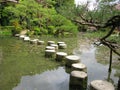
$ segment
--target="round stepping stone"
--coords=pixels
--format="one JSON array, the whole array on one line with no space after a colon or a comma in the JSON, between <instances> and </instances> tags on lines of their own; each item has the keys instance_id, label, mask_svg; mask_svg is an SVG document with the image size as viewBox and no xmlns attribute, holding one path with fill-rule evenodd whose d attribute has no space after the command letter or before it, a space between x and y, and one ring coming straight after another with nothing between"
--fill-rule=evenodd
<instances>
[{"instance_id":1,"label":"round stepping stone","mask_svg":"<svg viewBox=\"0 0 120 90\"><path fill-rule=\"evenodd\" d=\"M32 39L34 40L30 40L30 44L37 44L38 39Z\"/></svg>"},{"instance_id":2,"label":"round stepping stone","mask_svg":"<svg viewBox=\"0 0 120 90\"><path fill-rule=\"evenodd\" d=\"M64 43L65 44L59 44L59 49L66 49L67 47L68 46Z\"/></svg>"},{"instance_id":3,"label":"round stepping stone","mask_svg":"<svg viewBox=\"0 0 120 90\"><path fill-rule=\"evenodd\" d=\"M112 84L112 83L106 81L100 80L95 80L91 82L90 85L90 90L115 90L115 88Z\"/></svg>"},{"instance_id":4,"label":"round stepping stone","mask_svg":"<svg viewBox=\"0 0 120 90\"><path fill-rule=\"evenodd\" d=\"M55 50L45 50L45 57L50 58L54 57L55 55Z\"/></svg>"},{"instance_id":5,"label":"round stepping stone","mask_svg":"<svg viewBox=\"0 0 120 90\"><path fill-rule=\"evenodd\" d=\"M55 41L48 41L48 46L52 45L50 44L55 44Z\"/></svg>"},{"instance_id":6,"label":"round stepping stone","mask_svg":"<svg viewBox=\"0 0 120 90\"><path fill-rule=\"evenodd\" d=\"M72 64L72 70L77 70L87 72L87 68L84 64L80 63L76 63Z\"/></svg>"},{"instance_id":7,"label":"round stepping stone","mask_svg":"<svg viewBox=\"0 0 120 90\"><path fill-rule=\"evenodd\" d=\"M57 45L61 44L65 44L65 42L57 42Z\"/></svg>"},{"instance_id":8,"label":"round stepping stone","mask_svg":"<svg viewBox=\"0 0 120 90\"><path fill-rule=\"evenodd\" d=\"M15 34L15 37L19 37L21 35L19 34Z\"/></svg>"},{"instance_id":9,"label":"round stepping stone","mask_svg":"<svg viewBox=\"0 0 120 90\"><path fill-rule=\"evenodd\" d=\"M30 41L30 37L26 36L25 38L24 36L24 41Z\"/></svg>"},{"instance_id":10,"label":"round stepping stone","mask_svg":"<svg viewBox=\"0 0 120 90\"><path fill-rule=\"evenodd\" d=\"M66 66L67 66L71 67L73 63L79 63L80 62L80 58L78 56L74 55L68 55L70 56L66 56Z\"/></svg>"},{"instance_id":11,"label":"round stepping stone","mask_svg":"<svg viewBox=\"0 0 120 90\"><path fill-rule=\"evenodd\" d=\"M56 61L61 61L65 60L65 58L67 55L67 53L63 52L57 52L56 55Z\"/></svg>"},{"instance_id":12,"label":"round stepping stone","mask_svg":"<svg viewBox=\"0 0 120 90\"><path fill-rule=\"evenodd\" d=\"M49 50L55 50L55 47L50 46L46 46L46 48L44 49Z\"/></svg>"},{"instance_id":13,"label":"round stepping stone","mask_svg":"<svg viewBox=\"0 0 120 90\"><path fill-rule=\"evenodd\" d=\"M56 44L52 44L49 46L55 47L56 50L58 50L58 45Z\"/></svg>"},{"instance_id":14,"label":"round stepping stone","mask_svg":"<svg viewBox=\"0 0 120 90\"><path fill-rule=\"evenodd\" d=\"M86 73L82 71L72 71L70 75L70 85L75 86L77 86L81 88L80 90L86 90L87 86L87 73Z\"/></svg>"},{"instance_id":15,"label":"round stepping stone","mask_svg":"<svg viewBox=\"0 0 120 90\"><path fill-rule=\"evenodd\" d=\"M23 35L20 35L19 38L21 39L23 39L27 36Z\"/></svg>"},{"instance_id":16,"label":"round stepping stone","mask_svg":"<svg viewBox=\"0 0 120 90\"><path fill-rule=\"evenodd\" d=\"M44 41L38 40L37 43L39 45L43 45L44 43Z\"/></svg>"}]
</instances>

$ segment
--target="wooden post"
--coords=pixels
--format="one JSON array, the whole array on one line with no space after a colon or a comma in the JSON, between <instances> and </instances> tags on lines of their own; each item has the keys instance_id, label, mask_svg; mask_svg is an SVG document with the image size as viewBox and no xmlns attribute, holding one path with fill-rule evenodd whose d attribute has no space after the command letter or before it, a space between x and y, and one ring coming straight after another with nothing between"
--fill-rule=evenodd
<instances>
[{"instance_id":1,"label":"wooden post","mask_svg":"<svg viewBox=\"0 0 120 90\"><path fill-rule=\"evenodd\" d=\"M111 80L110 76L111 78L111 71L109 71L108 74L107 81L110 81Z\"/></svg>"},{"instance_id":2,"label":"wooden post","mask_svg":"<svg viewBox=\"0 0 120 90\"><path fill-rule=\"evenodd\" d=\"M109 72L111 72L111 68L112 62L112 49L110 49L110 59L109 68Z\"/></svg>"},{"instance_id":3,"label":"wooden post","mask_svg":"<svg viewBox=\"0 0 120 90\"><path fill-rule=\"evenodd\" d=\"M118 85L117 90L120 90L120 78L119 76Z\"/></svg>"}]
</instances>

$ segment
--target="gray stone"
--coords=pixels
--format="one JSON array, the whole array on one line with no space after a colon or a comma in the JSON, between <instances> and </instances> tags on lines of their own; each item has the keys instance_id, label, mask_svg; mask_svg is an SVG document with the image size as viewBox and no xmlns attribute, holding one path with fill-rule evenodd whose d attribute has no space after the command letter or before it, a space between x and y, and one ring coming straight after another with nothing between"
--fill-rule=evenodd
<instances>
[{"instance_id":1,"label":"gray stone","mask_svg":"<svg viewBox=\"0 0 120 90\"><path fill-rule=\"evenodd\" d=\"M90 90L115 90L115 87L111 84L113 83L107 82L109 81L99 80L95 80L91 82L90 85Z\"/></svg>"},{"instance_id":2,"label":"gray stone","mask_svg":"<svg viewBox=\"0 0 120 90\"><path fill-rule=\"evenodd\" d=\"M78 56L74 55L68 55L70 56L66 56L66 65L70 67L71 67L73 63L79 63L80 62L80 58Z\"/></svg>"},{"instance_id":3,"label":"gray stone","mask_svg":"<svg viewBox=\"0 0 120 90\"><path fill-rule=\"evenodd\" d=\"M72 65L72 70L77 70L87 72L87 68L86 65L85 65L81 63L75 63L73 64Z\"/></svg>"},{"instance_id":4,"label":"gray stone","mask_svg":"<svg viewBox=\"0 0 120 90\"><path fill-rule=\"evenodd\" d=\"M45 57L50 58L55 57L55 55L56 51L54 50L45 50Z\"/></svg>"},{"instance_id":5,"label":"gray stone","mask_svg":"<svg viewBox=\"0 0 120 90\"><path fill-rule=\"evenodd\" d=\"M57 52L56 55L56 61L61 61L65 60L65 58L67 55L67 53L63 52Z\"/></svg>"}]
</instances>

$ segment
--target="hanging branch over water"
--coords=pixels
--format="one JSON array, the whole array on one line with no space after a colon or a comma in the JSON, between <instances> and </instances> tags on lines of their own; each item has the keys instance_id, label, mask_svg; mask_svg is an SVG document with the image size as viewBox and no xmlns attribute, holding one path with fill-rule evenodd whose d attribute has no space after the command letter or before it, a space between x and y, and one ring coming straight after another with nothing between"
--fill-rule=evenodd
<instances>
[{"instance_id":1,"label":"hanging branch over water","mask_svg":"<svg viewBox=\"0 0 120 90\"><path fill-rule=\"evenodd\" d=\"M107 23L102 27L104 28L111 27L111 30L109 31L107 35L106 35L100 39L100 43L108 47L115 53L119 56L120 56L120 52L117 51L118 47L119 49L120 47L117 43L118 42L113 42L105 40L112 34L116 27L120 27L120 15L115 15L117 16L114 16L107 21ZM120 31L119 30L119 32L120 32Z\"/></svg>"},{"instance_id":2,"label":"hanging branch over water","mask_svg":"<svg viewBox=\"0 0 120 90\"><path fill-rule=\"evenodd\" d=\"M102 24L95 22L94 21L85 19L84 16L82 16L81 14L79 15L82 20L81 21L77 20L73 20L73 21L82 25L92 26L98 28L104 28L111 27L111 29L108 33L108 34L103 37L99 39L100 43L106 46L111 49L112 49L112 51L118 55L119 56L120 56L120 52L117 51L118 47L119 49L120 47L117 43L106 40L107 38L111 36L111 35L114 31L116 28L116 27L120 27L120 15L117 15L112 17L104 24ZM120 33L120 30L119 31Z\"/></svg>"}]
</instances>

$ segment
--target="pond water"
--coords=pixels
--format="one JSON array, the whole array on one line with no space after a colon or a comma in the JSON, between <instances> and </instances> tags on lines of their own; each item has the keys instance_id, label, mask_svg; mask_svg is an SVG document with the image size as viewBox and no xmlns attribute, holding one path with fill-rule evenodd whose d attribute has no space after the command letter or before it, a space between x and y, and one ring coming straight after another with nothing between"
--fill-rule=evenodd
<instances>
[{"instance_id":1,"label":"pond water","mask_svg":"<svg viewBox=\"0 0 120 90\"><path fill-rule=\"evenodd\" d=\"M43 73L39 75L40 74L37 74L33 76L23 76L21 79L21 80L20 84L16 87L13 88L13 90L69 90L69 74L66 73L63 67L57 67L59 68L54 70L43 72Z\"/></svg>"},{"instance_id":2,"label":"pond water","mask_svg":"<svg viewBox=\"0 0 120 90\"><path fill-rule=\"evenodd\" d=\"M26 75L22 76L21 79L18 84L14 86L12 90L72 90L69 87L69 81L70 77L69 73L66 73L66 70L64 66L60 66L56 68L51 70L47 70L44 72L40 74ZM81 43L73 50L73 54L74 54L80 57L80 61L86 65L87 66L88 82L88 86L90 82L94 80L105 80L109 81L113 83L113 85L117 86L118 80L119 78L115 75L117 70L118 72L120 71L116 69L112 69L111 73L108 72L109 65L108 63L106 64L98 63L97 58L96 51L97 53L98 48L96 47L92 44L85 42L86 43ZM2 50L0 53L0 60L2 57ZM20 46L23 42L17 43L17 45L20 44ZM109 56L109 55L105 57L108 57L108 58L105 59L109 59ZM17 51L13 53L17 53L19 51L15 50ZM0 73L1 76L3 74L1 73ZM14 41L18 41L16 40L18 39L14 40ZM11 43L12 45L12 40ZM19 48L21 47L16 47ZM36 57L38 56L37 54ZM27 43L26 45L28 45ZM104 57L106 56L102 56ZM26 55L27 57L27 54Z\"/></svg>"},{"instance_id":3,"label":"pond water","mask_svg":"<svg viewBox=\"0 0 120 90\"><path fill-rule=\"evenodd\" d=\"M69 85L69 81L70 75L67 73L66 72L64 67L59 67L56 69L44 72L42 74L38 74L31 76L23 76L21 79L20 84L19 82L18 86L14 87L13 90L70 90ZM89 46L83 45L81 44L79 48L78 50L78 48L73 51L73 53L81 58L80 61L86 65L87 66L88 80L88 86L90 82L94 80L106 80L111 82L116 86L117 86L118 80L119 78L115 76L116 70L114 69L113 68L111 73L108 72L109 65L108 64L106 65L101 64L97 62L96 57L96 47L93 47L95 46L90 44Z\"/></svg>"}]
</instances>

